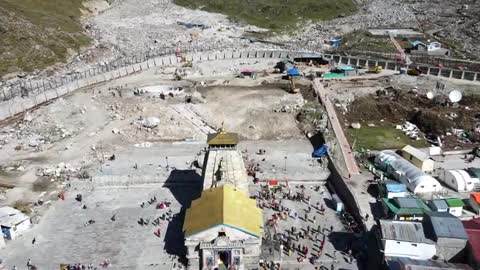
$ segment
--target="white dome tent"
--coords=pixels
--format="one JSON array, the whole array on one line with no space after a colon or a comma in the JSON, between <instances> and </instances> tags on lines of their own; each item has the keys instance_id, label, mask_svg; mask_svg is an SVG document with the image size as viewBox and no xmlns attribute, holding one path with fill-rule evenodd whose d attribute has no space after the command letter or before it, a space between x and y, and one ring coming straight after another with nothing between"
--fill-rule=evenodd
<instances>
[{"instance_id":1,"label":"white dome tent","mask_svg":"<svg viewBox=\"0 0 480 270\"><path fill-rule=\"evenodd\" d=\"M478 178L473 178L467 171L463 170L444 170L440 177L440 180L453 189L458 192L470 192L474 190L475 186L479 182Z\"/></svg>"},{"instance_id":2,"label":"white dome tent","mask_svg":"<svg viewBox=\"0 0 480 270\"><path fill-rule=\"evenodd\" d=\"M415 166L391 150L384 150L377 155L375 159L375 163L379 168L399 181L405 184L410 191L416 194L421 193L433 193L440 192L442 188L441 184L433 177L425 173Z\"/></svg>"}]
</instances>

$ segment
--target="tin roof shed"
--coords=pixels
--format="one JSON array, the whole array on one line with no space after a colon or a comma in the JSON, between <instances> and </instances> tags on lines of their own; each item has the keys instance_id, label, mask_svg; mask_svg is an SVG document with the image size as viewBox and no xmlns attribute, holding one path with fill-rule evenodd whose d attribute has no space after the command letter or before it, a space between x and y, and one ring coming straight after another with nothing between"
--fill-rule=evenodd
<instances>
[{"instance_id":1,"label":"tin roof shed","mask_svg":"<svg viewBox=\"0 0 480 270\"><path fill-rule=\"evenodd\" d=\"M424 234L424 230L421 222L405 221L383 220L379 220L382 234L382 238L384 239L417 243L432 243L432 241L426 238Z\"/></svg>"},{"instance_id":2,"label":"tin roof shed","mask_svg":"<svg viewBox=\"0 0 480 270\"><path fill-rule=\"evenodd\" d=\"M442 261L428 260L419 260L413 259L406 257L386 257L387 264L389 270L439 270L473 270L469 265L452 263Z\"/></svg>"},{"instance_id":3,"label":"tin roof shed","mask_svg":"<svg viewBox=\"0 0 480 270\"><path fill-rule=\"evenodd\" d=\"M451 207L463 207L465 206L464 202L460 199L456 198L450 198L445 200L448 206Z\"/></svg>"},{"instance_id":4,"label":"tin roof shed","mask_svg":"<svg viewBox=\"0 0 480 270\"><path fill-rule=\"evenodd\" d=\"M424 227L433 229L433 233L436 238L447 238L464 239L468 239L468 235L466 233L463 225L460 219L447 212L429 212L425 214L424 222L429 222L432 227L428 226Z\"/></svg>"},{"instance_id":5,"label":"tin roof shed","mask_svg":"<svg viewBox=\"0 0 480 270\"><path fill-rule=\"evenodd\" d=\"M432 211L435 211L444 212L448 210L448 206L445 200L441 199L436 199L429 201L428 204Z\"/></svg>"},{"instance_id":6,"label":"tin roof shed","mask_svg":"<svg viewBox=\"0 0 480 270\"><path fill-rule=\"evenodd\" d=\"M4 227L12 228L26 220L30 219L29 217L20 211L14 208L7 206L5 206L0 208L0 225Z\"/></svg>"}]
</instances>

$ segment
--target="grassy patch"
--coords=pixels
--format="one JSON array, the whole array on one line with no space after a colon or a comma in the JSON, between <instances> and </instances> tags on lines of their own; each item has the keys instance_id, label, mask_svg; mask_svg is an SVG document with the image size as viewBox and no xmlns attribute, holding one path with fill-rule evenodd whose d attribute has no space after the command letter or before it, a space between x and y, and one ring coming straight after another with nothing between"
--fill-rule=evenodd
<instances>
[{"instance_id":1,"label":"grassy patch","mask_svg":"<svg viewBox=\"0 0 480 270\"><path fill-rule=\"evenodd\" d=\"M0 3L0 60L0 76L11 72L24 71L32 71L36 69L40 69L59 62L65 61L69 50L77 51L81 47L88 44L91 40L84 34L79 19L81 15L82 2L85 0L2 0Z\"/></svg>"},{"instance_id":2,"label":"grassy patch","mask_svg":"<svg viewBox=\"0 0 480 270\"><path fill-rule=\"evenodd\" d=\"M412 140L405 135L401 130L397 130L394 126L379 126L373 127L363 126L359 129L355 129L349 128L346 133L351 145L356 139L355 150L357 150L361 147L372 150L395 149L403 148L407 144L411 145L415 147L428 147L428 143L424 139L418 140Z\"/></svg>"},{"instance_id":3,"label":"grassy patch","mask_svg":"<svg viewBox=\"0 0 480 270\"><path fill-rule=\"evenodd\" d=\"M192 8L197 8L208 11L222 13L228 16L233 20L242 21L261 27L276 30L283 30L293 26L297 23L303 20L329 20L341 16L345 16L354 13L357 9L353 0L252 0L175 0L176 4Z\"/></svg>"},{"instance_id":4,"label":"grassy patch","mask_svg":"<svg viewBox=\"0 0 480 270\"><path fill-rule=\"evenodd\" d=\"M388 37L379 37L371 35L368 31L363 30L359 30L351 33L347 34L342 37L342 42L339 48L341 50L354 50L367 51L386 52L390 52L394 53L397 52L395 46L393 45Z\"/></svg>"}]
</instances>

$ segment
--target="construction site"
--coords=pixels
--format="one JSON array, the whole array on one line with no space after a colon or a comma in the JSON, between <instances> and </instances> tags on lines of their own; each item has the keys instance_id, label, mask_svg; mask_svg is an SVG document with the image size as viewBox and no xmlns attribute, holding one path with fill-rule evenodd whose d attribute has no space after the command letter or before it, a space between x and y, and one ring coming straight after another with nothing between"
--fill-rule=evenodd
<instances>
[{"instance_id":1,"label":"construction site","mask_svg":"<svg viewBox=\"0 0 480 270\"><path fill-rule=\"evenodd\" d=\"M74 47L93 39L91 46L67 57L40 39L37 46L45 61L65 61L52 66L41 62L41 57L10 65L24 56L17 50L5 56L5 66L0 65L0 154L0 225L4 236L0 241L0 268L11 269L191 269L396 269L421 266L437 269L478 269L475 223L480 224L480 63L468 59L476 49L469 39L461 49L437 34L412 27L406 19L412 17L434 20L415 11L421 4L394 3L388 13L392 23L386 27L366 14L382 14L383 1L341 1L337 4L322 2L332 13L307 13L301 22L295 19L302 8L318 8L302 2L297 9L281 12L284 4L262 3L257 11L225 2L221 5L183 1L148 1L136 10L136 1L124 0L80 2L80 14L59 9L57 20L80 17L81 21L59 28L55 40L81 26ZM272 24L249 13L270 11L278 21ZM458 10L465 21L477 7L461 4ZM287 34L293 24L305 24L303 32ZM472 34L461 25L455 38ZM17 4L7 2L0 10L16 10ZM439 232L447 223L461 231ZM364 18L360 31L350 22ZM323 37L317 44L311 37L312 33ZM410 232L412 226L422 229Z\"/></svg>"}]
</instances>

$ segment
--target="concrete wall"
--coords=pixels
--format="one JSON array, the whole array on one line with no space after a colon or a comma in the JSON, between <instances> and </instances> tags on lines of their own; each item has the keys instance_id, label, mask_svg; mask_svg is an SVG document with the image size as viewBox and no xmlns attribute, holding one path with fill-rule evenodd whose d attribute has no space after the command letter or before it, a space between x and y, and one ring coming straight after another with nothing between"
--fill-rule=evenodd
<instances>
[{"instance_id":1,"label":"concrete wall","mask_svg":"<svg viewBox=\"0 0 480 270\"><path fill-rule=\"evenodd\" d=\"M480 72L473 72L462 70L458 70L446 68L441 68L425 65L414 65L410 68L415 67L421 70L425 75L429 75L434 76L445 78L453 78L462 80L480 82ZM328 54L324 54L324 57L328 59L333 59L336 63L352 65L357 66L374 66L378 65L383 67L384 69L393 70L399 70L404 65L394 61L376 60L374 59L360 58L352 56L344 56Z\"/></svg>"},{"instance_id":2,"label":"concrete wall","mask_svg":"<svg viewBox=\"0 0 480 270\"><path fill-rule=\"evenodd\" d=\"M358 200L351 189L347 184L340 173L330 155L329 153L328 158L328 168L331 173L328 182L333 188L335 192L340 198L344 204L347 211L354 217L358 224L362 224L366 230L362 217L363 217L363 211L359 207Z\"/></svg>"},{"instance_id":3,"label":"concrete wall","mask_svg":"<svg viewBox=\"0 0 480 270\"><path fill-rule=\"evenodd\" d=\"M99 176L94 176L91 183L83 185L87 188L88 187L125 187L143 185L154 185L169 186L190 184L191 185L200 185L201 183L197 181L179 181L177 183L170 181L168 183L164 180L158 177L149 175L103 175Z\"/></svg>"}]
</instances>

